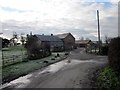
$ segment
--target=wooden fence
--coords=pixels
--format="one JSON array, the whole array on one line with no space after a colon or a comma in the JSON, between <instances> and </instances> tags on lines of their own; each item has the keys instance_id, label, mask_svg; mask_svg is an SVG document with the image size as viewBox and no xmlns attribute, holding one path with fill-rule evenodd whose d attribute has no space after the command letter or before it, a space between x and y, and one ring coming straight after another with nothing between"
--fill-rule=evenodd
<instances>
[{"instance_id":1,"label":"wooden fence","mask_svg":"<svg viewBox=\"0 0 120 90\"><path fill-rule=\"evenodd\" d=\"M17 54L18 55L14 54L8 55L9 56L4 55L4 52L2 55L2 65L3 67L14 64L19 63L24 61L24 59L28 56L24 53L22 51L19 55Z\"/></svg>"}]
</instances>

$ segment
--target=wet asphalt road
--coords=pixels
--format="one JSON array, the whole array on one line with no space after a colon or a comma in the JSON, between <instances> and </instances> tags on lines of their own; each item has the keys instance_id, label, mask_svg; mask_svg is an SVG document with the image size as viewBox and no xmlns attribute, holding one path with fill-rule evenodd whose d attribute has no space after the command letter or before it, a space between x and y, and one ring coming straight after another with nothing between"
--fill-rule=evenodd
<instances>
[{"instance_id":1,"label":"wet asphalt road","mask_svg":"<svg viewBox=\"0 0 120 90\"><path fill-rule=\"evenodd\" d=\"M73 51L72 51L67 59L64 60L57 63L51 65L41 70L38 70L25 76L24 76L12 81L11 82L4 85L3 86L3 87L18 88L89 88L91 87L90 82L91 82L89 78L92 74L91 73L96 70L96 69L101 67L107 64L107 57L105 56L98 56L94 55L86 54L83 49L77 49ZM70 62L67 61L70 60Z\"/></svg>"}]
</instances>

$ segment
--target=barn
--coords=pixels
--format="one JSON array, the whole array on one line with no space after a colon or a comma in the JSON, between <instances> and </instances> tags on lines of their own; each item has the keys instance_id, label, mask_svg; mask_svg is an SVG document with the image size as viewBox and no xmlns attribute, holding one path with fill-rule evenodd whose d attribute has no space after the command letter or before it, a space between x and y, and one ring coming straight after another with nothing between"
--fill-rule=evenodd
<instances>
[{"instance_id":1,"label":"barn","mask_svg":"<svg viewBox=\"0 0 120 90\"><path fill-rule=\"evenodd\" d=\"M75 37L70 33L63 33L65 34L62 34L54 35L58 37L63 41L64 46L64 50L72 50L74 48L75 44Z\"/></svg>"},{"instance_id":2,"label":"barn","mask_svg":"<svg viewBox=\"0 0 120 90\"><path fill-rule=\"evenodd\" d=\"M49 43L50 45L50 47L51 51L62 51L63 49L63 41L59 38L55 36L54 37L51 33L51 35L33 35L37 38L38 38L41 43Z\"/></svg>"}]
</instances>

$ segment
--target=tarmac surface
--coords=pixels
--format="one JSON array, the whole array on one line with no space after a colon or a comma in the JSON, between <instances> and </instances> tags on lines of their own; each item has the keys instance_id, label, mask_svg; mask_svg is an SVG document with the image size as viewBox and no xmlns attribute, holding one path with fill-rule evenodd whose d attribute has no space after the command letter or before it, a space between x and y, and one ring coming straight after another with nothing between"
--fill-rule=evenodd
<instances>
[{"instance_id":1,"label":"tarmac surface","mask_svg":"<svg viewBox=\"0 0 120 90\"><path fill-rule=\"evenodd\" d=\"M108 63L107 56L102 56L87 54L85 53L84 49L80 49L80 48L70 52L70 54L67 59L64 60L50 65L40 70L38 70L27 75L19 78L3 85L2 88L91 88L91 80L89 78L95 70L96 70L101 67L102 67Z\"/></svg>"}]
</instances>

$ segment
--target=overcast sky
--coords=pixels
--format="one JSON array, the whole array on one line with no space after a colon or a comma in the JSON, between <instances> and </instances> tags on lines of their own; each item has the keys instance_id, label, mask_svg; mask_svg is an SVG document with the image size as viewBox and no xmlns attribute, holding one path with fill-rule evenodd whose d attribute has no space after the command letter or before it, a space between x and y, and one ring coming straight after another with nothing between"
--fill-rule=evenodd
<instances>
[{"instance_id":1,"label":"overcast sky","mask_svg":"<svg viewBox=\"0 0 120 90\"><path fill-rule=\"evenodd\" d=\"M0 32L3 32L3 36L7 38L11 38L12 36L12 32L14 31L18 33L18 34L23 33L27 34L28 33L32 30L33 34L43 34L50 35L51 33L56 34L65 33L69 32L73 34L74 35L76 39L78 39L82 37L91 39L92 40L97 40L97 19L96 10L99 10L100 14L100 23L101 37L103 40L105 35L107 35L109 37L114 37L118 35L118 1L120 0L0 0Z\"/></svg>"}]
</instances>

